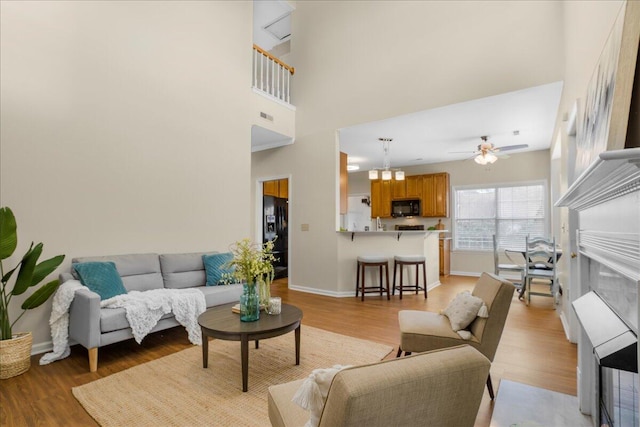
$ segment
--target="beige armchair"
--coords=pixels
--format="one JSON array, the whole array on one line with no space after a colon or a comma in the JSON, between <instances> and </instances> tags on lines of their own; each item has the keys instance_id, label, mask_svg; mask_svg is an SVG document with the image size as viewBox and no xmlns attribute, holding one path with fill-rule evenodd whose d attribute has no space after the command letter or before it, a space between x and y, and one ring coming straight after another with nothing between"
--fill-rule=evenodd
<instances>
[{"instance_id":1,"label":"beige armchair","mask_svg":"<svg viewBox=\"0 0 640 427\"><path fill-rule=\"evenodd\" d=\"M361 426L376 427L421 425L428 426L474 426L490 364L486 357L468 345L399 358L362 366L350 367L338 372L331 383L319 422L320 427L349 426ZM268 394L269 417L272 425L279 427L291 426L300 427L308 421L311 414L290 401L304 380L283 384L269 387Z\"/></svg>"},{"instance_id":2,"label":"beige armchair","mask_svg":"<svg viewBox=\"0 0 640 427\"><path fill-rule=\"evenodd\" d=\"M405 310L399 312L398 317L401 334L398 352L398 358L404 350L406 356L414 352L421 352L467 344L477 349L491 361L493 361L503 330L515 288L511 283L493 274L484 272L478 280L472 292L473 295L482 299L488 308L489 316L485 318L478 317L471 323L467 329L471 334L470 339L466 340L453 330L448 318L437 313L425 311ZM493 400L494 394L490 374L486 380L489 395Z\"/></svg>"}]
</instances>

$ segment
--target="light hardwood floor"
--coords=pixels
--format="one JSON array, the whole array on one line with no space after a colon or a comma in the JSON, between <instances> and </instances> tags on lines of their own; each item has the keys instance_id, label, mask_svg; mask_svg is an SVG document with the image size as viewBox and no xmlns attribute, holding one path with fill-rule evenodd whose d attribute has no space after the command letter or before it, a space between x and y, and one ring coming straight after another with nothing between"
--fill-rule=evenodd
<instances>
[{"instance_id":1,"label":"light hardwood floor","mask_svg":"<svg viewBox=\"0 0 640 427\"><path fill-rule=\"evenodd\" d=\"M99 367L96 373L88 373L88 359L86 349L74 345L70 357L46 366L38 366L39 355L32 357L32 367L28 372L20 376L0 382L0 426L86 426L97 425L71 395L71 388L181 350L191 346L182 327L148 335L140 346L131 340L102 348L99 352ZM514 296L505 328L491 371L494 387L499 394L500 379L507 379L572 395L576 395L576 346L567 340L551 298L534 297L528 307ZM354 298L333 298L288 290L285 279L274 282L271 294L283 297L283 302L293 304L304 310L303 324L343 334L388 344L397 347L399 332L396 312L405 309L422 309L432 311L442 310L459 291L473 288L475 278L451 276L441 279L442 285L429 292L429 297L426 301L422 295L410 295L405 293L402 301L396 296L389 301L376 295L368 294L364 302ZM489 426L493 405L485 389L484 395L475 426ZM388 357L396 357L394 352Z\"/></svg>"}]
</instances>

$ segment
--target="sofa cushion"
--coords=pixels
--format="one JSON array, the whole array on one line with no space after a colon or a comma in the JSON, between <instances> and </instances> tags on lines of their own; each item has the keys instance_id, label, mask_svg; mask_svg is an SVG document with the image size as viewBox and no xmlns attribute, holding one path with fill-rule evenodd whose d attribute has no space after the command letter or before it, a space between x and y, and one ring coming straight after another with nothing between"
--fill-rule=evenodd
<instances>
[{"instance_id":1,"label":"sofa cushion","mask_svg":"<svg viewBox=\"0 0 640 427\"><path fill-rule=\"evenodd\" d=\"M114 309L104 308L100 310L100 329L101 333L105 333L130 328L129 322L126 317L126 312L124 308L116 308ZM174 317L173 313L168 313L163 315L160 320L168 318Z\"/></svg>"},{"instance_id":2,"label":"sofa cushion","mask_svg":"<svg viewBox=\"0 0 640 427\"><path fill-rule=\"evenodd\" d=\"M158 255L153 253L147 254L134 254L107 256L85 257L74 258L71 263L79 263L99 261L100 262L114 262L118 272L127 291L135 290L140 291L162 288L163 284Z\"/></svg>"},{"instance_id":3,"label":"sofa cushion","mask_svg":"<svg viewBox=\"0 0 640 427\"><path fill-rule=\"evenodd\" d=\"M165 287L175 289L204 286L206 282L205 268L202 259L203 255L209 255L217 252L197 252L194 253L160 254L159 260Z\"/></svg>"},{"instance_id":4,"label":"sofa cushion","mask_svg":"<svg viewBox=\"0 0 640 427\"><path fill-rule=\"evenodd\" d=\"M238 302L243 291L243 284L229 284L231 285L217 286L205 286L197 287L204 295L207 308L219 305Z\"/></svg>"},{"instance_id":5,"label":"sofa cushion","mask_svg":"<svg viewBox=\"0 0 640 427\"><path fill-rule=\"evenodd\" d=\"M228 275L234 272L235 269L227 264L233 260L233 255L230 251L226 253L221 253L206 255L202 256L206 274L206 286L215 286L221 284L224 274Z\"/></svg>"},{"instance_id":6,"label":"sofa cushion","mask_svg":"<svg viewBox=\"0 0 640 427\"><path fill-rule=\"evenodd\" d=\"M113 262L87 262L83 263L73 264L73 268L80 278L81 283L92 291L98 294L102 300L106 300L115 296L127 293L120 276Z\"/></svg>"}]
</instances>

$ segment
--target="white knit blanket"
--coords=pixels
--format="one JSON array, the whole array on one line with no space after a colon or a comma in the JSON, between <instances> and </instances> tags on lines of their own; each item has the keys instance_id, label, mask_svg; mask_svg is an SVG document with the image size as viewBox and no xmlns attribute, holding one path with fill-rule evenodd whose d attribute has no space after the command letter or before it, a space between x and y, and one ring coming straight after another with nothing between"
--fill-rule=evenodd
<instances>
[{"instance_id":1,"label":"white knit blanket","mask_svg":"<svg viewBox=\"0 0 640 427\"><path fill-rule=\"evenodd\" d=\"M133 335L137 343L141 343L143 339L156 325L162 316L169 313L173 313L177 321L187 329L189 339L192 343L198 345L202 344L201 330L197 320L198 316L206 310L206 305L204 294L196 289L162 289L149 290L141 292L133 291L104 300L100 304L101 308L125 308L126 317L132 330Z\"/></svg>"},{"instance_id":2,"label":"white knit blanket","mask_svg":"<svg viewBox=\"0 0 640 427\"><path fill-rule=\"evenodd\" d=\"M202 341L200 328L197 322L197 317L207 309L204 294L196 289L156 289L142 292L134 291L105 300L100 303L102 308L124 308L135 339L139 343L152 330L163 315L173 312L177 321L187 329L189 339L193 344L201 345ZM53 346L53 351L42 356L39 362L42 366L68 357L70 353L68 339L69 309L74 297L76 290L85 287L77 280L69 280L60 285L53 297L52 312L50 318L50 323Z\"/></svg>"},{"instance_id":3,"label":"white knit blanket","mask_svg":"<svg viewBox=\"0 0 640 427\"><path fill-rule=\"evenodd\" d=\"M53 345L53 351L45 354L40 358L39 365L45 365L58 360L68 357L70 353L70 349L68 341L69 309L75 295L75 291L85 287L77 280L69 280L60 285L53 297L52 302L52 310L49 322L51 330Z\"/></svg>"}]
</instances>

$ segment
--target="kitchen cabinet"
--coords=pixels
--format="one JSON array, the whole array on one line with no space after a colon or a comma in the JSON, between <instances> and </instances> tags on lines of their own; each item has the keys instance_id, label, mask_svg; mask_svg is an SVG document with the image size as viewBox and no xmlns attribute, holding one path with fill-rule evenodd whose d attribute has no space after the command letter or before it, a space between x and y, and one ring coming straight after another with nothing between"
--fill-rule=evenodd
<instances>
[{"instance_id":1,"label":"kitchen cabinet","mask_svg":"<svg viewBox=\"0 0 640 427\"><path fill-rule=\"evenodd\" d=\"M449 217L449 173L439 173L434 174L422 175L422 212L422 216L427 217Z\"/></svg>"},{"instance_id":2,"label":"kitchen cabinet","mask_svg":"<svg viewBox=\"0 0 640 427\"><path fill-rule=\"evenodd\" d=\"M266 181L263 182L263 196L270 196L288 199L288 179L285 179Z\"/></svg>"},{"instance_id":3,"label":"kitchen cabinet","mask_svg":"<svg viewBox=\"0 0 640 427\"><path fill-rule=\"evenodd\" d=\"M378 217L385 218L391 217L391 200L416 199L421 199L421 217L430 217L443 218L449 216L449 173L444 173L429 174L408 176L402 181L391 180L385 181L380 179L371 181L371 214L372 218Z\"/></svg>"},{"instance_id":4,"label":"kitchen cabinet","mask_svg":"<svg viewBox=\"0 0 640 427\"><path fill-rule=\"evenodd\" d=\"M371 181L371 217L374 218L378 217L383 218L387 218L391 217L391 180L383 180L379 179Z\"/></svg>"},{"instance_id":5,"label":"kitchen cabinet","mask_svg":"<svg viewBox=\"0 0 640 427\"><path fill-rule=\"evenodd\" d=\"M421 176L407 176L405 179L406 185L405 183L406 189L406 198L414 198L419 199L422 195L422 181Z\"/></svg>"},{"instance_id":6,"label":"kitchen cabinet","mask_svg":"<svg viewBox=\"0 0 640 427\"><path fill-rule=\"evenodd\" d=\"M435 189L434 193L435 201L435 216L440 217L449 217L449 173L439 173L434 175L434 183Z\"/></svg>"},{"instance_id":7,"label":"kitchen cabinet","mask_svg":"<svg viewBox=\"0 0 640 427\"><path fill-rule=\"evenodd\" d=\"M424 217L433 217L435 213L435 198L433 194L435 186L434 184L435 180L433 174L427 175L422 175L422 186L423 190L421 199L422 215Z\"/></svg>"},{"instance_id":8,"label":"kitchen cabinet","mask_svg":"<svg viewBox=\"0 0 640 427\"><path fill-rule=\"evenodd\" d=\"M340 214L347 214L348 210L348 174L347 169L348 157L346 153L340 152L339 180L340 184Z\"/></svg>"},{"instance_id":9,"label":"kitchen cabinet","mask_svg":"<svg viewBox=\"0 0 640 427\"><path fill-rule=\"evenodd\" d=\"M439 274L442 276L450 276L450 244L451 238L439 238Z\"/></svg>"},{"instance_id":10,"label":"kitchen cabinet","mask_svg":"<svg viewBox=\"0 0 640 427\"><path fill-rule=\"evenodd\" d=\"M391 192L392 200L411 199L417 199L421 198L422 181L421 174L416 176L409 176L405 177L405 180L398 181L393 179L391 182Z\"/></svg>"},{"instance_id":11,"label":"kitchen cabinet","mask_svg":"<svg viewBox=\"0 0 640 427\"><path fill-rule=\"evenodd\" d=\"M288 199L288 179L284 178L286 179L282 179L278 180L278 197Z\"/></svg>"},{"instance_id":12,"label":"kitchen cabinet","mask_svg":"<svg viewBox=\"0 0 640 427\"><path fill-rule=\"evenodd\" d=\"M278 190L279 192L279 184L277 180L272 180L274 181L267 181L263 182L263 195L265 196L269 196L278 197L279 195Z\"/></svg>"},{"instance_id":13,"label":"kitchen cabinet","mask_svg":"<svg viewBox=\"0 0 640 427\"><path fill-rule=\"evenodd\" d=\"M396 181L397 180L392 180L391 182L391 186L392 200L401 199L407 198L406 197L406 180Z\"/></svg>"}]
</instances>

